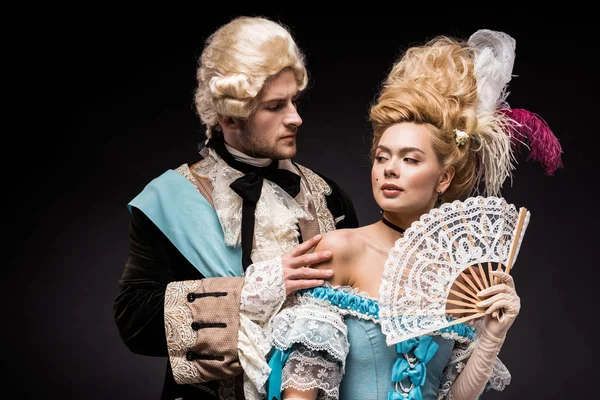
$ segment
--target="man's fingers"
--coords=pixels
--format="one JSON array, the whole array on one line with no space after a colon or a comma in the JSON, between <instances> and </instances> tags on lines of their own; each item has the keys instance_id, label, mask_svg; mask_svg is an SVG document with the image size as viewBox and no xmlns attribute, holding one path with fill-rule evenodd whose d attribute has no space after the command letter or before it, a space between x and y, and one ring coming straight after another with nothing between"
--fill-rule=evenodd
<instances>
[{"instance_id":1,"label":"man's fingers","mask_svg":"<svg viewBox=\"0 0 600 400\"><path fill-rule=\"evenodd\" d=\"M287 279L292 280L299 280L322 279L330 279L333 275L333 270L328 269L326 270L319 269L315 269L307 267L308 268L299 268L295 269L288 274Z\"/></svg>"},{"instance_id":2,"label":"man's fingers","mask_svg":"<svg viewBox=\"0 0 600 400\"><path fill-rule=\"evenodd\" d=\"M300 244L293 249L289 254L292 258L297 257L305 253L313 247L317 245L320 240L321 240L323 235L319 234L315 236Z\"/></svg>"},{"instance_id":3,"label":"man's fingers","mask_svg":"<svg viewBox=\"0 0 600 400\"><path fill-rule=\"evenodd\" d=\"M293 258L288 261L288 266L292 268L297 268L310 265L319 263L330 259L332 255L332 252L328 250L324 251L301 255Z\"/></svg>"}]
</instances>

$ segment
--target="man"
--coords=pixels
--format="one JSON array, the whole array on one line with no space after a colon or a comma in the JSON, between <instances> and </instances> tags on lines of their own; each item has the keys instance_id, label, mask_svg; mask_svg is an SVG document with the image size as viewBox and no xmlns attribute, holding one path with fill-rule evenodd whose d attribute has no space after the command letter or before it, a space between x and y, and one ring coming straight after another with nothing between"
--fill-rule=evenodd
<instances>
[{"instance_id":1,"label":"man","mask_svg":"<svg viewBox=\"0 0 600 400\"><path fill-rule=\"evenodd\" d=\"M144 355L169 357L162 399L223 398L242 398L242 377L246 397L253 398L264 394L263 388L270 371L268 367L270 320L292 291L321 285L332 273L305 267L331 258L330 252L311 253L322 234L333 229L357 227L358 223L351 200L333 181L290 160L296 155L296 136L302 121L296 109L296 100L308 83L304 58L290 34L283 26L264 18L239 17L224 25L209 37L200 59L195 103L208 137L199 162L169 170L149 183L128 205L131 215L131 246L114 305L114 316L122 338L131 351Z\"/></svg>"}]
</instances>

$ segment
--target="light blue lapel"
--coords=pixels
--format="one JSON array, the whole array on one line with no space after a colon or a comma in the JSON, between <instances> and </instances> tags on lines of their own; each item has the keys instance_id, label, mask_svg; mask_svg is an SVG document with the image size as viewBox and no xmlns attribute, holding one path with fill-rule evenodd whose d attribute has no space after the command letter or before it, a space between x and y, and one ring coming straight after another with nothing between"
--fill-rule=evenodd
<instances>
[{"instance_id":1,"label":"light blue lapel","mask_svg":"<svg viewBox=\"0 0 600 400\"><path fill-rule=\"evenodd\" d=\"M173 170L168 170L160 176L151 181L127 206L130 211L132 206L140 209L167 237L186 258L207 278L223 276L242 276L241 245L234 248L227 247L224 242L224 235L215 210L190 182L180 174Z\"/></svg>"}]
</instances>

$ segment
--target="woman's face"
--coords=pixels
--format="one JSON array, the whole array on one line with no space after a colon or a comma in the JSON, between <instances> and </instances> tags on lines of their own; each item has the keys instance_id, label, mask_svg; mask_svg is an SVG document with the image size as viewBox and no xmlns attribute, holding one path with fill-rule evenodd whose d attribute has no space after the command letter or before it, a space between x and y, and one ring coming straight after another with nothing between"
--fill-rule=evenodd
<instances>
[{"instance_id":1,"label":"woman's face","mask_svg":"<svg viewBox=\"0 0 600 400\"><path fill-rule=\"evenodd\" d=\"M372 169L372 187L375 200L381 208L389 213L395 214L399 220L408 223L419 219L422 214L429 212L436 202L438 190L445 191L449 183L447 174L441 167L432 146L431 133L425 125L408 122L403 122L390 127L383 133L375 152L375 157Z\"/></svg>"}]
</instances>

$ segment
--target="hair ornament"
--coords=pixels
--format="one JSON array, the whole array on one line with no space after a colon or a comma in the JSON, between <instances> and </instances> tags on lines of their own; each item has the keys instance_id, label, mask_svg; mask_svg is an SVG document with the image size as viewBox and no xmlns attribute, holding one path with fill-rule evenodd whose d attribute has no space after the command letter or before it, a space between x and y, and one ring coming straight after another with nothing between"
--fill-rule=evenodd
<instances>
[{"instance_id":1,"label":"hair ornament","mask_svg":"<svg viewBox=\"0 0 600 400\"><path fill-rule=\"evenodd\" d=\"M455 135L455 142L456 142L458 146L459 146L465 145L469 138L466 132L463 131L455 128L453 131Z\"/></svg>"}]
</instances>

